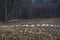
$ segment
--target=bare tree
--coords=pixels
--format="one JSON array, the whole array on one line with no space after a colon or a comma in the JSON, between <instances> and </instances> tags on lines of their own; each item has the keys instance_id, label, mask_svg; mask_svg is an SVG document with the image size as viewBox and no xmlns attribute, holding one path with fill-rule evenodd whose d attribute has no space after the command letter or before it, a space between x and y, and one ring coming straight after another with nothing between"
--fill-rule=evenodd
<instances>
[{"instance_id":1,"label":"bare tree","mask_svg":"<svg viewBox=\"0 0 60 40\"><path fill-rule=\"evenodd\" d=\"M5 0L5 21L7 22L8 21L7 14L7 0Z\"/></svg>"}]
</instances>

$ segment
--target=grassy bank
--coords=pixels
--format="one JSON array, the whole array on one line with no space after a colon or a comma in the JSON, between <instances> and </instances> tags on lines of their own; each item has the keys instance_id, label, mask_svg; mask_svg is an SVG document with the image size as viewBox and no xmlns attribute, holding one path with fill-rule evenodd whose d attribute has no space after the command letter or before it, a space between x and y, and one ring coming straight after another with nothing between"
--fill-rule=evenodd
<instances>
[{"instance_id":1,"label":"grassy bank","mask_svg":"<svg viewBox=\"0 0 60 40\"><path fill-rule=\"evenodd\" d=\"M19 27L16 27L12 28L0 28L0 40L60 40L60 29L59 28L55 28L55 29L48 27L50 28L37 28L39 27L31 28Z\"/></svg>"}]
</instances>

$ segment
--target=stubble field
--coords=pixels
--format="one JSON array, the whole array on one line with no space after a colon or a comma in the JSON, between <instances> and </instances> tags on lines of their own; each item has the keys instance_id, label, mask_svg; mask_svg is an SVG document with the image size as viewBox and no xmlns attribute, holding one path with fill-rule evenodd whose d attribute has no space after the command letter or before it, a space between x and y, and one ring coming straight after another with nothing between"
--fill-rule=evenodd
<instances>
[{"instance_id":1,"label":"stubble field","mask_svg":"<svg viewBox=\"0 0 60 40\"><path fill-rule=\"evenodd\" d=\"M47 27L28 27L30 28L19 26L21 27L6 27L6 28L4 27L0 27L0 40L60 40L60 27L55 26L57 27L56 28L54 27L49 27L51 26ZM47 23L52 24L50 23L54 24L54 23L59 25L60 24L59 20L60 22L60 20L55 19L57 20L50 19L52 20L48 20L44 19L43 21L41 20L37 20L39 21L34 20L34 23L32 19L32 21L30 21L30 23L29 22L29 21L25 22L27 21L23 22L25 21L21 21L20 24L29 23L27 24L33 24L36 23L34 24L39 23ZM14 23L10 22L9 24L12 24L10 23L14 24ZM17 24L19 24L19 23L15 23ZM1 25L2 25L2 24L1 23Z\"/></svg>"}]
</instances>

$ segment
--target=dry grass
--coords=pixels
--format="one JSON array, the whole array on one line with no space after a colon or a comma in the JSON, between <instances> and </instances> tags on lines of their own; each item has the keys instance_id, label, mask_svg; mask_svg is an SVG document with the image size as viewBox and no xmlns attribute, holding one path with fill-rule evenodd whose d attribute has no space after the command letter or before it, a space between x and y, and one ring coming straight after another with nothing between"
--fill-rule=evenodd
<instances>
[{"instance_id":1,"label":"dry grass","mask_svg":"<svg viewBox=\"0 0 60 40\"><path fill-rule=\"evenodd\" d=\"M38 27L34 27L34 28L25 28L26 27L2 28L2 27L0 27L0 40L60 40L60 28L57 28L57 27L55 28L48 27L47 29L45 26L44 28L40 27L39 28ZM9 23L9 24L15 24L16 23L16 24L37 24L37 23L41 23L42 24L42 23L52 23L52 24L60 24L60 18L59 19L37 19L37 20L36 19L33 19L33 20L18 20L18 22L15 22L15 20L13 20L14 22ZM2 23L3 24L3 23ZM8 23L7 23L8 24Z\"/></svg>"},{"instance_id":2,"label":"dry grass","mask_svg":"<svg viewBox=\"0 0 60 40\"><path fill-rule=\"evenodd\" d=\"M45 23L52 24L50 23L55 24L60 24L60 18L53 18L45 19L41 19L37 18L39 19L20 19L22 20L15 19L8 21L10 24L35 24L40 23L40 24L44 23L47 24Z\"/></svg>"},{"instance_id":3,"label":"dry grass","mask_svg":"<svg viewBox=\"0 0 60 40\"><path fill-rule=\"evenodd\" d=\"M20 27L15 27L13 28L0 28L0 40L60 40L60 29L58 28L59 29L55 28L56 29L50 28L37 28L39 27L31 28L26 28L22 27L24 28Z\"/></svg>"}]
</instances>

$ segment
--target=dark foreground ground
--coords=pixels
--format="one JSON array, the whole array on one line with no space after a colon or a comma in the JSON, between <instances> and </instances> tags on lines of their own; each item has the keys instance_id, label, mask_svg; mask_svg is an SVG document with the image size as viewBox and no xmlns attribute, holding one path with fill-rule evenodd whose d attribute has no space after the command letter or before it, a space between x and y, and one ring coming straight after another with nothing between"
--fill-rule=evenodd
<instances>
[{"instance_id":1,"label":"dark foreground ground","mask_svg":"<svg viewBox=\"0 0 60 40\"><path fill-rule=\"evenodd\" d=\"M32 27L28 28L24 27L19 26L21 27L7 27L9 28L5 27L0 27L0 40L60 40L60 27L55 26L57 27L56 28L50 27L51 26L47 27ZM4 23L0 24L3 25L6 24L4 25L13 24L37 24L37 23L41 24L45 23L44 24L48 23L46 24L56 24L60 25L60 19L36 19L38 20L32 19L34 20L18 20L16 21L12 20L14 21L9 21L9 23Z\"/></svg>"}]
</instances>

